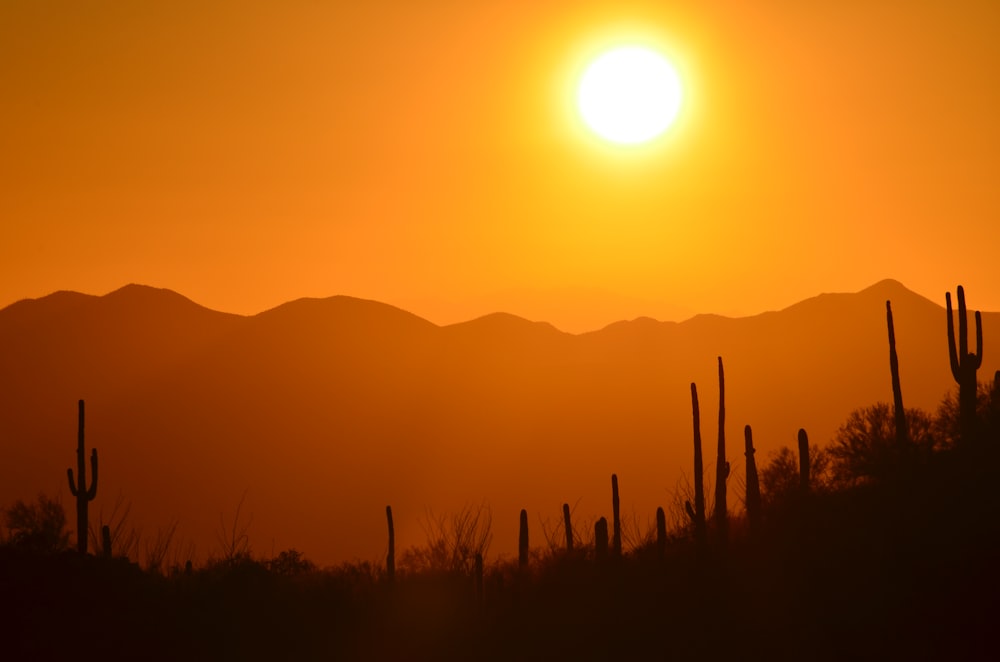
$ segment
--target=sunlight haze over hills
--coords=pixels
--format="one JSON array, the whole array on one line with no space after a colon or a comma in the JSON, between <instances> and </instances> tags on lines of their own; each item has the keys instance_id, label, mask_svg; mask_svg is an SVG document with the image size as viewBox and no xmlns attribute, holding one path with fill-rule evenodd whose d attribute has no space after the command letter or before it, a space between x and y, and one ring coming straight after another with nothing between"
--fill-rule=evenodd
<instances>
[{"instance_id":1,"label":"sunlight haze over hills","mask_svg":"<svg viewBox=\"0 0 1000 662\"><path fill-rule=\"evenodd\" d=\"M605 1L288 3L230 2L113 3L15 2L0 4L0 152L0 305L65 289L103 294L131 281L173 288L214 309L252 315L297 297L343 294L389 302L443 325L502 310L578 333L642 315L679 321L697 313L744 315L775 310L822 291L855 291L890 275L933 301L961 281L986 310L1000 310L996 248L1000 243L998 71L1000 4L978 0L850 3ZM574 105L575 83L595 55L622 42L650 46L671 60L683 82L684 100L677 121L662 138L634 149L606 145L585 131Z\"/></svg>"}]
</instances>

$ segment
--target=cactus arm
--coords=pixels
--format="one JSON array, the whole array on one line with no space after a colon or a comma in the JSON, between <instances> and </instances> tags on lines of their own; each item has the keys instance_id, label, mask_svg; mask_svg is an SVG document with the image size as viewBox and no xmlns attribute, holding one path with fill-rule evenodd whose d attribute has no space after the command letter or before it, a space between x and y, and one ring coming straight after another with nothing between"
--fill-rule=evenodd
<instances>
[{"instance_id":1,"label":"cactus arm","mask_svg":"<svg viewBox=\"0 0 1000 662\"><path fill-rule=\"evenodd\" d=\"M964 362L965 358L968 353L967 324L967 311L965 301L963 286L958 286L957 291L959 323L959 339L958 356L959 362Z\"/></svg>"},{"instance_id":2,"label":"cactus arm","mask_svg":"<svg viewBox=\"0 0 1000 662\"><path fill-rule=\"evenodd\" d=\"M67 471L69 486L72 496L77 497L79 493L75 485L73 471L70 467Z\"/></svg>"}]
</instances>

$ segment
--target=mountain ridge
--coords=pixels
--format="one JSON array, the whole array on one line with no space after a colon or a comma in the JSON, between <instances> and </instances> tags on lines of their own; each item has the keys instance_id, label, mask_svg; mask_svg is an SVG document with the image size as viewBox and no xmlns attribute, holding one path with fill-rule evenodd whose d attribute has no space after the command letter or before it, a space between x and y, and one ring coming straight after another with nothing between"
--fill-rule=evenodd
<instances>
[{"instance_id":1,"label":"mountain ridge","mask_svg":"<svg viewBox=\"0 0 1000 662\"><path fill-rule=\"evenodd\" d=\"M737 319L703 314L678 323L637 318L578 335L502 312L443 327L388 304L345 296L297 300L253 316L216 313L168 290L131 286L108 298L59 293L37 305L19 303L0 311L0 438L10 457L0 468L0 505L43 491L65 493L65 469L74 462L76 399L88 401L88 444L101 450L101 499L92 512L109 511L114 494L126 495L147 528L179 519L181 536L195 541L202 554L210 554L220 517L246 492L259 535L281 548L295 546L320 562L380 556L384 548L384 506L393 504L400 546L423 543L421 518L485 500L493 506L498 553L512 550L517 512L526 507L534 520L557 519L562 502L578 503L581 515L606 515L608 473L620 475L623 505L642 527L657 505L669 506L691 468L690 383L696 383L703 403L703 438L714 438L718 355L726 368L728 454L737 475L742 467L741 426L752 423L761 461L782 445L793 445L797 428L806 427L814 443L824 444L853 408L891 399L884 300L892 298L905 404L932 409L954 384L949 372L942 307L889 280L857 293L819 295L780 310ZM984 313L984 379L1000 366L1000 314Z\"/></svg>"}]
</instances>

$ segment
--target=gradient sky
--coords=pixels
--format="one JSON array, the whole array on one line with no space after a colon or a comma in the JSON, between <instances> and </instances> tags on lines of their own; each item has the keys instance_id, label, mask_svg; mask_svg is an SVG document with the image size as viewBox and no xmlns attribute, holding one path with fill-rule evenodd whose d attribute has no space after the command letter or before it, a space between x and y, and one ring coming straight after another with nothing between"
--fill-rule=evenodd
<instances>
[{"instance_id":1,"label":"gradient sky","mask_svg":"<svg viewBox=\"0 0 1000 662\"><path fill-rule=\"evenodd\" d=\"M215 309L252 314L297 297L347 294L386 301L443 324L502 309L577 332L638 315L680 320L696 312L748 314L781 307L823 291L855 291L888 276L943 304L943 293L962 282L975 309L1000 310L1000 122L1000 4L994 1L688 2L475 1L101 2L7 0L0 5L0 306L67 288L101 295L131 281L169 288ZM673 61L684 81L686 98L678 121L664 138L641 148L611 147L586 134L573 106L573 87L589 57L619 42L656 46Z\"/></svg>"}]
</instances>

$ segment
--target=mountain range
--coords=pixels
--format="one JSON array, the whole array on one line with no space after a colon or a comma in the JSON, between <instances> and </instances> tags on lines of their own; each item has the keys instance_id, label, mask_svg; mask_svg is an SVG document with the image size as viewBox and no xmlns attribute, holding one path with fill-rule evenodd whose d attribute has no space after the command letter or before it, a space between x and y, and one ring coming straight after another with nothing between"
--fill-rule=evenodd
<instances>
[{"instance_id":1,"label":"mountain range","mask_svg":"<svg viewBox=\"0 0 1000 662\"><path fill-rule=\"evenodd\" d=\"M64 291L0 309L0 507L41 492L58 497L73 512L64 470L75 464L77 399L87 401L87 446L98 448L101 476L91 518L108 517L117 498L131 503L131 520L147 539L176 520L178 547L191 548L201 560L218 552L218 535L232 523L239 501L254 551L266 555L294 547L321 564L356 558L376 560L386 551L384 507L393 505L398 547L424 544L428 519L487 502L493 511L493 556L515 553L519 509L528 509L535 545L558 526L561 504L568 501L580 528L610 512L610 474L618 474L624 514L634 530L645 530L659 504L678 517L676 493L692 475L691 382L697 382L707 466L714 466L718 403L717 357L723 357L726 379L726 431L734 491L743 469L743 425L752 424L760 462L806 428L813 443L826 444L852 409L891 399L885 302L892 301L905 406L933 410L954 384L949 371L943 302L931 302L888 279L855 294L822 294L779 311L740 318L700 315L680 323L639 318L578 335L502 313L443 327L386 304L343 296L296 300L251 317L211 311L172 291L133 284L101 297ZM983 313L984 380L1000 367L1000 313Z\"/></svg>"}]
</instances>

